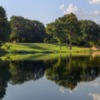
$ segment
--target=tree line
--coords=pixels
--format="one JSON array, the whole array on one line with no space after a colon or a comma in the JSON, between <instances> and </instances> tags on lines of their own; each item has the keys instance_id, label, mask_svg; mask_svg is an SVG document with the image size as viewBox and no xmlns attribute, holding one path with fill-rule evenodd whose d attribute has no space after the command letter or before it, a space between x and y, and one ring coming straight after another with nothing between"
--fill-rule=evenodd
<instances>
[{"instance_id":1,"label":"tree line","mask_svg":"<svg viewBox=\"0 0 100 100\"><path fill-rule=\"evenodd\" d=\"M53 42L57 41L61 46L61 44L66 42L67 48L68 46L71 50L72 49L72 45L83 46L88 46L99 45L100 43L100 26L93 21L89 20L78 20L75 14L71 13L70 14L64 15L64 16L57 19L55 21L48 24L47 25L46 29L46 33L49 34L49 38L47 40L51 41L49 42Z\"/></svg>"},{"instance_id":2,"label":"tree line","mask_svg":"<svg viewBox=\"0 0 100 100\"><path fill-rule=\"evenodd\" d=\"M44 25L44 24L38 21L34 20L30 20L20 16L12 16L8 22L8 20L6 14L6 12L3 7L0 6L0 41L3 42L9 42L26 43L24 42L31 43L39 42L44 43L42 42L51 43L59 43L59 44L61 48L62 43L66 43L66 46L72 49L72 45L83 46L87 46L100 45L100 25L91 20L78 20L76 15L72 13L68 14L58 18L53 22L50 23L45 26Z\"/></svg>"}]
</instances>

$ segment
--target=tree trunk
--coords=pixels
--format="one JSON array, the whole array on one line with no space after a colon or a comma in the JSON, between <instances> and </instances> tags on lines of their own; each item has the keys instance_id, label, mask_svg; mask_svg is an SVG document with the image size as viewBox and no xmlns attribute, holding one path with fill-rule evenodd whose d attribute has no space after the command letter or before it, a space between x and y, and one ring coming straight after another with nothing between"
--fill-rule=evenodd
<instances>
[{"instance_id":1,"label":"tree trunk","mask_svg":"<svg viewBox=\"0 0 100 100\"><path fill-rule=\"evenodd\" d=\"M72 43L70 38L70 40L69 49L72 50Z\"/></svg>"},{"instance_id":2,"label":"tree trunk","mask_svg":"<svg viewBox=\"0 0 100 100\"><path fill-rule=\"evenodd\" d=\"M62 44L60 43L59 43L60 47L60 51L62 49L61 46L62 48Z\"/></svg>"},{"instance_id":3,"label":"tree trunk","mask_svg":"<svg viewBox=\"0 0 100 100\"><path fill-rule=\"evenodd\" d=\"M66 48L68 48L68 37L66 35Z\"/></svg>"},{"instance_id":4,"label":"tree trunk","mask_svg":"<svg viewBox=\"0 0 100 100\"><path fill-rule=\"evenodd\" d=\"M69 58L68 66L69 74L71 70L71 66L72 56L70 53Z\"/></svg>"},{"instance_id":5,"label":"tree trunk","mask_svg":"<svg viewBox=\"0 0 100 100\"><path fill-rule=\"evenodd\" d=\"M71 32L70 34L69 45L69 49L72 50L72 45L71 36Z\"/></svg>"}]
</instances>

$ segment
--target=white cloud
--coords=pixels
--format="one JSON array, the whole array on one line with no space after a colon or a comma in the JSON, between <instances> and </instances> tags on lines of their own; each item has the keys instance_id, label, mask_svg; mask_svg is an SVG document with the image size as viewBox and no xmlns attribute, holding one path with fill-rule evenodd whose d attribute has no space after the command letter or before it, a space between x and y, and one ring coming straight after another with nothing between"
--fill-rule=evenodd
<instances>
[{"instance_id":1,"label":"white cloud","mask_svg":"<svg viewBox=\"0 0 100 100\"><path fill-rule=\"evenodd\" d=\"M71 89L67 89L70 94L72 94L79 89L76 87L72 90Z\"/></svg>"},{"instance_id":2,"label":"white cloud","mask_svg":"<svg viewBox=\"0 0 100 100\"><path fill-rule=\"evenodd\" d=\"M59 90L62 94L65 93L64 87L61 86L59 89Z\"/></svg>"},{"instance_id":3,"label":"white cloud","mask_svg":"<svg viewBox=\"0 0 100 100\"><path fill-rule=\"evenodd\" d=\"M94 19L94 22L97 23L100 21L98 19Z\"/></svg>"},{"instance_id":4,"label":"white cloud","mask_svg":"<svg viewBox=\"0 0 100 100\"><path fill-rule=\"evenodd\" d=\"M79 9L77 8L79 7L72 5L74 4L70 4L66 10L65 9L64 14L75 13L77 13Z\"/></svg>"},{"instance_id":5,"label":"white cloud","mask_svg":"<svg viewBox=\"0 0 100 100\"><path fill-rule=\"evenodd\" d=\"M92 16L100 16L100 12L97 10L94 11L90 13Z\"/></svg>"},{"instance_id":6,"label":"white cloud","mask_svg":"<svg viewBox=\"0 0 100 100\"><path fill-rule=\"evenodd\" d=\"M61 5L60 5L59 9L62 11L64 11L65 7L65 5L63 4Z\"/></svg>"},{"instance_id":7,"label":"white cloud","mask_svg":"<svg viewBox=\"0 0 100 100\"><path fill-rule=\"evenodd\" d=\"M92 93L90 93L89 96L92 96L93 100L100 100L100 94Z\"/></svg>"},{"instance_id":8,"label":"white cloud","mask_svg":"<svg viewBox=\"0 0 100 100\"><path fill-rule=\"evenodd\" d=\"M91 11L86 10L78 7L78 6L71 4L66 8L64 4L62 4L59 8L63 13L64 14L68 14L72 12L72 13L76 14L79 19L84 19L93 20L98 23L100 23L100 11L97 10Z\"/></svg>"},{"instance_id":9,"label":"white cloud","mask_svg":"<svg viewBox=\"0 0 100 100\"><path fill-rule=\"evenodd\" d=\"M92 4L100 4L100 0L89 0L89 3Z\"/></svg>"}]
</instances>

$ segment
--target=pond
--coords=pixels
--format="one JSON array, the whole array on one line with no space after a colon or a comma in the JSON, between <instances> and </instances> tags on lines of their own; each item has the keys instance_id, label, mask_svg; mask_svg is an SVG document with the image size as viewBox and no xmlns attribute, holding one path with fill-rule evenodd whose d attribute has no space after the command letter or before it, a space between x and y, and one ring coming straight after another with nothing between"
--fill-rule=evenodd
<instances>
[{"instance_id":1,"label":"pond","mask_svg":"<svg viewBox=\"0 0 100 100\"><path fill-rule=\"evenodd\" d=\"M100 56L92 56L89 54L32 54L34 55L31 54L27 55L5 55L0 57L0 100L100 100Z\"/></svg>"}]
</instances>

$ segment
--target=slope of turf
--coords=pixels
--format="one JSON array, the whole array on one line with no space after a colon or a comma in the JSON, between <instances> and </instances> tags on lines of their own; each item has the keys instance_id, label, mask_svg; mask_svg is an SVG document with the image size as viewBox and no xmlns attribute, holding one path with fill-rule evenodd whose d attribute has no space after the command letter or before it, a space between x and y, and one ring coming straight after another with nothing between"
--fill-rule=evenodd
<instances>
[{"instance_id":1,"label":"slope of turf","mask_svg":"<svg viewBox=\"0 0 100 100\"><path fill-rule=\"evenodd\" d=\"M61 51L59 45L58 44L54 44L40 43L5 43L4 46L3 44L1 48L5 51L11 53L36 53L34 52L39 53L45 53L50 52L54 53L59 52L65 53L78 52L90 52L91 51L90 48L76 47L74 45L72 50L68 50L70 49L66 48L66 44L63 44L62 49L61 47Z\"/></svg>"},{"instance_id":2,"label":"slope of turf","mask_svg":"<svg viewBox=\"0 0 100 100\"><path fill-rule=\"evenodd\" d=\"M0 55L0 60L7 61L33 61L44 60L45 61L55 59L61 58L65 58L71 55L68 53L35 53L33 54L8 54L1 56ZM88 53L74 53L70 54L74 57L75 56L79 57L80 56L84 57L83 56L87 57L85 56L90 56L90 53L86 52Z\"/></svg>"}]
</instances>

